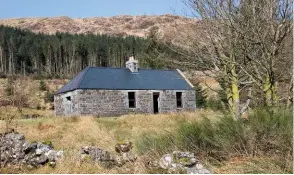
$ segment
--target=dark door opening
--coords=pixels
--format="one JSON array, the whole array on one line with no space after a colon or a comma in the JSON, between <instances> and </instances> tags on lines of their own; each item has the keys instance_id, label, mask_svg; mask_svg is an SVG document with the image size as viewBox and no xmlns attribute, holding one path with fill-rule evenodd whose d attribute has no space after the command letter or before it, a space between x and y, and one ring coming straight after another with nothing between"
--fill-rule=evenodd
<instances>
[{"instance_id":1,"label":"dark door opening","mask_svg":"<svg viewBox=\"0 0 294 175\"><path fill-rule=\"evenodd\" d=\"M153 104L154 114L158 113L159 111L158 105L159 93L153 93Z\"/></svg>"}]
</instances>

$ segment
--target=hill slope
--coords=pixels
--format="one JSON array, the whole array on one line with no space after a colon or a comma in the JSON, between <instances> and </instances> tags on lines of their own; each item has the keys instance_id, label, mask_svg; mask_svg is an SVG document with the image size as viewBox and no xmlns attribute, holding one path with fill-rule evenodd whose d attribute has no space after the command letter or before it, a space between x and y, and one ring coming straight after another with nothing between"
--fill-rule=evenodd
<instances>
[{"instance_id":1,"label":"hill slope","mask_svg":"<svg viewBox=\"0 0 294 175\"><path fill-rule=\"evenodd\" d=\"M192 29L196 22L196 20L191 18L187 18L180 16L169 15L151 16L133 16L125 15L123 16L103 17L81 18L75 18L75 19L64 16L62 17L54 17L50 18L46 17L42 18L26 18L4 19L0 19L0 24L13 27L17 27L23 29L27 29L37 33L39 32L49 34L53 34L57 32L66 32L74 34L87 33L99 34L120 35L118 36L132 35L142 37L146 37L148 34L151 28L156 28L160 33L164 35L168 35L172 31L174 31L174 27L177 26L184 32Z\"/></svg>"}]
</instances>

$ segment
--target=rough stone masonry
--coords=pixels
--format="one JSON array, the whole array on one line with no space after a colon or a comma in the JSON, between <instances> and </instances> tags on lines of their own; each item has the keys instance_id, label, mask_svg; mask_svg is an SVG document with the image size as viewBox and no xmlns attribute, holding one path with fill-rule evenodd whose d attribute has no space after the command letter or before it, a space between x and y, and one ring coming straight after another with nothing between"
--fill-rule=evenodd
<instances>
[{"instance_id":1,"label":"rough stone masonry","mask_svg":"<svg viewBox=\"0 0 294 175\"><path fill-rule=\"evenodd\" d=\"M55 98L55 107L56 115L91 115L100 116L121 115L131 113L153 113L153 92L159 92L158 105L159 113L171 112L184 111L191 111L195 110L195 91L193 90L180 91L174 90L160 90L155 91L151 90L130 90L131 92L135 92L136 100L136 108L129 108L128 97L128 90L76 90L72 92L68 92L64 94L57 95ZM182 107L178 109L176 102L176 92L182 92ZM71 96L73 100L69 103L66 97Z\"/></svg>"}]
</instances>

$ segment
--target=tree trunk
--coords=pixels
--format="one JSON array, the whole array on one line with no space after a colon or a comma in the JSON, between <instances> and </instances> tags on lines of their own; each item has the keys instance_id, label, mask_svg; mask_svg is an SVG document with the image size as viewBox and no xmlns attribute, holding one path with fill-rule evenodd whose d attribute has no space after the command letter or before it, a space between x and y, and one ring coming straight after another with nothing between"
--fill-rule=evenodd
<instances>
[{"instance_id":1,"label":"tree trunk","mask_svg":"<svg viewBox=\"0 0 294 175\"><path fill-rule=\"evenodd\" d=\"M277 87L277 83L272 80L271 80L269 75L268 74L265 78L265 83L264 81L263 89L265 100L265 104L268 106L273 106L277 104L277 95L276 91Z\"/></svg>"},{"instance_id":2,"label":"tree trunk","mask_svg":"<svg viewBox=\"0 0 294 175\"><path fill-rule=\"evenodd\" d=\"M234 67L231 71L232 75L231 85L232 99L232 107L231 109L234 116L236 120L240 118L240 107L239 90L238 81L237 76L235 70L235 69Z\"/></svg>"}]
</instances>

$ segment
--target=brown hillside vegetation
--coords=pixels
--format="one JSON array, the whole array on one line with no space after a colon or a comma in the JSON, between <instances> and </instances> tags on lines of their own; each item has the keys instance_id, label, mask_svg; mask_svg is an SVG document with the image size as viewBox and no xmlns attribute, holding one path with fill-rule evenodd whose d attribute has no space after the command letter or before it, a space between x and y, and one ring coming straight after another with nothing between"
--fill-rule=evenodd
<instances>
[{"instance_id":1,"label":"brown hillside vegetation","mask_svg":"<svg viewBox=\"0 0 294 175\"><path fill-rule=\"evenodd\" d=\"M53 79L44 81L44 87L46 89L40 89L40 84L41 80L33 80L32 78L28 77L23 78L25 77L19 76L21 77L16 78L11 85L13 89L15 94L15 98L18 99L18 95L26 96L24 97L26 98L22 101L27 104L24 106L27 107L35 109L50 109L54 103L46 101L46 96L49 92L52 95L68 81L69 80L61 79ZM0 107L2 106L6 106L12 103L12 98L14 98L13 94L8 96L7 91L9 87L9 82L8 78L3 78L1 79L0 80ZM0 113L1 115L1 110Z\"/></svg>"},{"instance_id":2,"label":"brown hillside vegetation","mask_svg":"<svg viewBox=\"0 0 294 175\"><path fill-rule=\"evenodd\" d=\"M141 16L136 16L122 15L124 16L102 17L80 18L70 18L65 16L61 17L56 17L48 18L50 17L38 18L27 18L5 19L0 19L0 24L8 26L15 27L23 29L27 29L37 33L55 34L57 32L67 32L73 34L77 33L78 34L84 33L103 34L116 35L121 36L132 35L142 37L146 37L151 29L157 29L161 35L165 35L172 36L170 32L173 31L175 26L179 26L180 30L176 30L183 32L191 30L195 26L196 20L191 18L186 18L181 16L169 15L149 16L145 15Z\"/></svg>"}]
</instances>

